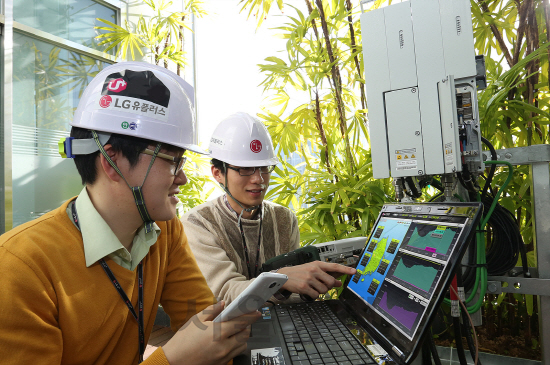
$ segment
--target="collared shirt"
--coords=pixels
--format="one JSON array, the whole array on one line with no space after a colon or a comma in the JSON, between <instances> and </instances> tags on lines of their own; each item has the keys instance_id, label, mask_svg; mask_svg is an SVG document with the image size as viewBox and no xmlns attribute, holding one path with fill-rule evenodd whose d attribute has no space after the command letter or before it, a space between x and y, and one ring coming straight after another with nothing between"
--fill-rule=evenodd
<instances>
[{"instance_id":1,"label":"collared shirt","mask_svg":"<svg viewBox=\"0 0 550 365\"><path fill-rule=\"evenodd\" d=\"M157 240L160 233L160 229L156 223L153 224L154 230L146 234L143 224L135 235L130 253L121 243L112 230L99 213L94 206L89 197L85 186L77 198L75 204L83 240L86 265L88 267L107 256L120 266L133 271L139 263L147 254L150 248ZM66 211L72 221L72 214L69 207Z\"/></svg>"}]
</instances>

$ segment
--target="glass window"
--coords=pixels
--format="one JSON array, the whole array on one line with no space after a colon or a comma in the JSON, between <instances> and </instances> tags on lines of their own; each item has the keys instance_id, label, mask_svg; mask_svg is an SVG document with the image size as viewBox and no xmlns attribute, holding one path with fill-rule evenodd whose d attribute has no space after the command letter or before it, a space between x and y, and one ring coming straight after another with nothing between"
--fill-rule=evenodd
<instances>
[{"instance_id":1,"label":"glass window","mask_svg":"<svg viewBox=\"0 0 550 365\"><path fill-rule=\"evenodd\" d=\"M61 137L67 136L70 129L69 124L84 89L92 79L106 64L94 59L32 38L18 33L14 33L13 78L13 158L12 162L13 192L13 227L17 226L61 205L65 200L79 193L82 188L79 176L72 160L61 158L58 153L57 143Z\"/></svg>"},{"instance_id":2,"label":"glass window","mask_svg":"<svg viewBox=\"0 0 550 365\"><path fill-rule=\"evenodd\" d=\"M18 0L13 3L14 20L28 26L95 49L103 50L105 46L98 46L97 42L94 38L98 33L93 26L102 26L104 23L97 21L96 18L106 19L116 24L116 11L97 2L92 0Z\"/></svg>"}]
</instances>

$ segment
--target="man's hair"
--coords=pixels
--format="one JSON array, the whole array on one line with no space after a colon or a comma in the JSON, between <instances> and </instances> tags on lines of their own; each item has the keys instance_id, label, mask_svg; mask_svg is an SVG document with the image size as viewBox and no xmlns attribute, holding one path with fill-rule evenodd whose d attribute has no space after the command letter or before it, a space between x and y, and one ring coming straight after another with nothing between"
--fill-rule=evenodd
<instances>
[{"instance_id":1,"label":"man's hair","mask_svg":"<svg viewBox=\"0 0 550 365\"><path fill-rule=\"evenodd\" d=\"M225 174L226 170L224 166L224 162L221 161L217 159L213 158L211 159L211 163L214 167L219 169L222 173L223 174Z\"/></svg>"},{"instance_id":2,"label":"man's hair","mask_svg":"<svg viewBox=\"0 0 550 365\"><path fill-rule=\"evenodd\" d=\"M130 167L134 167L138 163L140 153L150 145L156 145L156 142L145 139L112 133L106 144L110 144L115 152L121 152L124 157L129 161ZM77 169L81 177L83 185L92 184L96 181L97 177L96 160L100 152L98 151L85 155L76 155L74 161ZM76 139L86 139L93 138L91 130L76 127L72 127L70 135Z\"/></svg>"}]
</instances>

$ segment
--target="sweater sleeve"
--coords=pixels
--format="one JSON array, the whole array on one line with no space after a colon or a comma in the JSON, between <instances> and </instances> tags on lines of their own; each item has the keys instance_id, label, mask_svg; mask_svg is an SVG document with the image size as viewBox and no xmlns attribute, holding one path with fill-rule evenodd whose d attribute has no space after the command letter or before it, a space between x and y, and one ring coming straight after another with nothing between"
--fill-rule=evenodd
<instances>
[{"instance_id":1,"label":"sweater sleeve","mask_svg":"<svg viewBox=\"0 0 550 365\"><path fill-rule=\"evenodd\" d=\"M224 300L228 304L232 301L251 284L254 279L247 280L245 276L239 273L235 264L230 260L225 251L219 244L215 236L206 229L190 222L184 218L182 221L189 241L189 244L200 268L207 281L208 285L218 300Z\"/></svg>"},{"instance_id":2,"label":"sweater sleeve","mask_svg":"<svg viewBox=\"0 0 550 365\"><path fill-rule=\"evenodd\" d=\"M3 247L0 247L0 296L2 303L0 310L0 358L3 364L61 364L63 349L63 342L61 330L59 325L55 291L43 273L33 271L27 264Z\"/></svg>"},{"instance_id":3,"label":"sweater sleeve","mask_svg":"<svg viewBox=\"0 0 550 365\"><path fill-rule=\"evenodd\" d=\"M216 302L214 296L208 286L205 279L200 270L189 246L181 223L177 218L169 222L169 231L171 232L172 242L169 242L170 250L168 254L169 262L164 286L161 298L161 303L165 311L170 317L172 330L176 331L193 316L208 306Z\"/></svg>"}]
</instances>

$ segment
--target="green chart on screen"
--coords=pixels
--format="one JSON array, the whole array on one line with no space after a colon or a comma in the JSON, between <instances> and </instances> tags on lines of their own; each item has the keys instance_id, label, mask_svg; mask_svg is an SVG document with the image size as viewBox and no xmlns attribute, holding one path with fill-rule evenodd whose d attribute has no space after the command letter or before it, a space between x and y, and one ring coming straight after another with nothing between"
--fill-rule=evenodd
<instances>
[{"instance_id":1,"label":"green chart on screen","mask_svg":"<svg viewBox=\"0 0 550 365\"><path fill-rule=\"evenodd\" d=\"M414 230L407 244L409 246L415 247L420 249L443 254L446 254L456 234L455 228L432 225L426 225L417 225Z\"/></svg>"}]
</instances>

